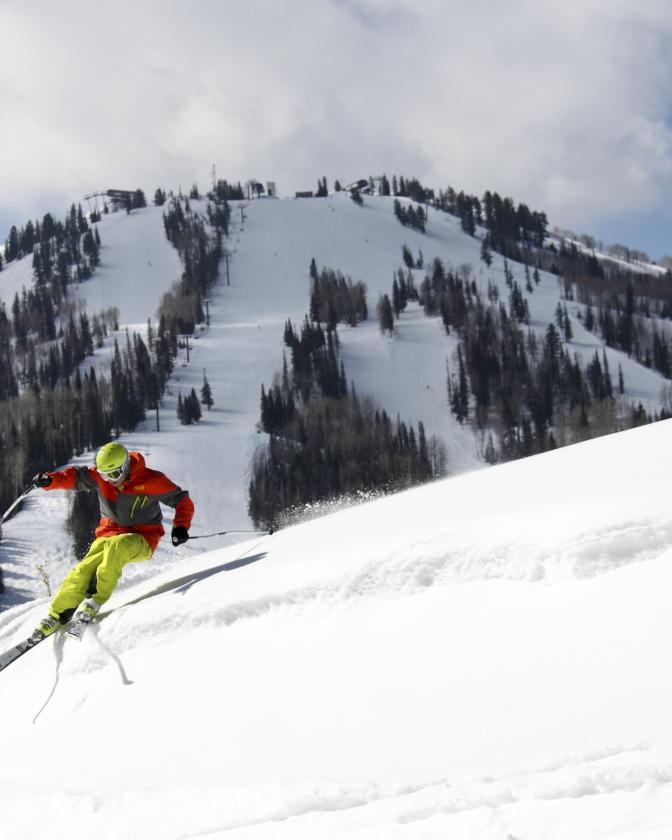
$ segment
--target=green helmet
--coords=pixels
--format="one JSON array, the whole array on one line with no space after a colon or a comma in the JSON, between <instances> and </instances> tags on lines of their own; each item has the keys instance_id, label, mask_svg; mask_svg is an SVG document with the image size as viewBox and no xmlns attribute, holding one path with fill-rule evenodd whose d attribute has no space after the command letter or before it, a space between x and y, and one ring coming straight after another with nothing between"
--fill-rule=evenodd
<instances>
[{"instance_id":1,"label":"green helmet","mask_svg":"<svg viewBox=\"0 0 672 840\"><path fill-rule=\"evenodd\" d=\"M115 442L110 442L101 447L96 456L96 469L107 478L115 480L123 474L129 462L129 454L127 450L121 443Z\"/></svg>"}]
</instances>

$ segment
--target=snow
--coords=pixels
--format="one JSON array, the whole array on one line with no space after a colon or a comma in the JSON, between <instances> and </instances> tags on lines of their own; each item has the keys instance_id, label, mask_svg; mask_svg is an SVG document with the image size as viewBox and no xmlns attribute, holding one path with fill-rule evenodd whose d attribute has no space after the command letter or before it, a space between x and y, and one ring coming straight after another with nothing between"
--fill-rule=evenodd
<instances>
[{"instance_id":1,"label":"snow","mask_svg":"<svg viewBox=\"0 0 672 840\"><path fill-rule=\"evenodd\" d=\"M156 314L161 298L181 277L183 269L177 253L164 236L163 219L163 207L148 207L135 210L128 216L124 213L112 213L103 217L99 225L101 240L101 263L90 279L76 288L76 298L85 301L87 310L92 314L116 306L119 310L120 324L145 328L149 317L156 321Z\"/></svg>"},{"instance_id":2,"label":"snow","mask_svg":"<svg viewBox=\"0 0 672 840\"><path fill-rule=\"evenodd\" d=\"M166 539L151 561L130 568L109 603L110 613L79 642L59 636L46 641L0 674L3 722L0 791L3 836L32 839L59 826L103 838L438 838L669 838L672 827L672 737L667 657L671 634L667 597L672 579L667 452L670 424L665 422L494 468L479 469L471 435L452 420L445 405L445 362L456 347L439 322L409 306L391 338L381 336L375 322L339 329L346 371L360 393L374 394L389 413L424 425L446 442L454 477L281 530L272 536L241 535L191 542L176 551ZM454 267L471 262L479 286L491 279L506 293L501 259L488 270L478 260L479 243L463 234L453 218L431 212L427 237L400 227L389 200L366 198L362 209L342 195L322 200L249 202L244 226L234 206L230 287L222 281L212 294L210 327L192 341L188 365L183 350L155 432L153 416L123 440L190 492L197 510L191 534L252 526L245 513L248 460L264 436L257 433L260 389L282 365L282 331L287 317L300 324L308 308L309 259L367 282L371 311L380 293L390 291L403 244ZM4 524L0 560L9 589L0 618L0 651L27 636L50 603L34 566L44 561L54 586L73 562L71 540L63 528L68 494L34 491L19 514ZM162 236L159 211L111 217L104 239L102 272L79 289L95 312L114 286L123 324L144 324L175 277L174 255ZM180 427L174 412L179 391L200 386L205 367L217 405L195 427ZM623 362L627 389L657 404L663 379L608 350L612 377ZM530 299L533 328L542 331L553 318L560 292L556 278L546 274ZM574 322L573 351L592 357L597 343Z\"/></svg>"},{"instance_id":3,"label":"snow","mask_svg":"<svg viewBox=\"0 0 672 840\"><path fill-rule=\"evenodd\" d=\"M671 425L665 422L510 464L448 479L190 559L148 580L117 592L108 604L114 610L80 642L60 637L46 641L1 674L5 729L0 767L3 826L12 838L33 837L56 823L109 838L484 837L668 837L672 823L672 733L668 720L672 689L665 657L672 638L667 596L672 580L667 463L657 455L667 444ZM25 636L47 605L46 599L6 611L0 619L0 643L5 647Z\"/></svg>"},{"instance_id":4,"label":"snow","mask_svg":"<svg viewBox=\"0 0 672 840\"><path fill-rule=\"evenodd\" d=\"M4 305L9 313L16 294L20 297L25 287L26 291L32 287L33 281L32 256L26 258L8 263L3 265L3 269L0 273L0 300Z\"/></svg>"}]
</instances>

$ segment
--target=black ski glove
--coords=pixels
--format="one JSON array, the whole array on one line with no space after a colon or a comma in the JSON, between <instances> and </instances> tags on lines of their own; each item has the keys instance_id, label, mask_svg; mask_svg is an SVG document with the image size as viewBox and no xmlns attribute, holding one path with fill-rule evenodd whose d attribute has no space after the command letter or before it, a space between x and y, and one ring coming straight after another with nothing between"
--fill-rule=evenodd
<instances>
[{"instance_id":1,"label":"black ski glove","mask_svg":"<svg viewBox=\"0 0 672 840\"><path fill-rule=\"evenodd\" d=\"M173 528L171 534L172 544L176 547L186 542L189 538L189 534L187 529L183 526L178 526Z\"/></svg>"},{"instance_id":2,"label":"black ski glove","mask_svg":"<svg viewBox=\"0 0 672 840\"><path fill-rule=\"evenodd\" d=\"M36 487L44 488L49 486L52 482L51 476L46 472L40 472L34 476L32 480L32 484Z\"/></svg>"}]
</instances>

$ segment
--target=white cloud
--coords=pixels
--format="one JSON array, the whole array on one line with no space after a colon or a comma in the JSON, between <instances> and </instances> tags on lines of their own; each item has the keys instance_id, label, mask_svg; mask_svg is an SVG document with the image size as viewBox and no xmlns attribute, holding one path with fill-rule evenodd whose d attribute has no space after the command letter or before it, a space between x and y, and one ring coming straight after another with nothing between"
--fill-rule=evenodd
<instances>
[{"instance_id":1,"label":"white cloud","mask_svg":"<svg viewBox=\"0 0 672 840\"><path fill-rule=\"evenodd\" d=\"M427 0L249 0L245 2L155 0L54 4L39 0L28 3L1 1L0 95L3 103L2 154L0 158L0 211L29 215L49 197L61 196L64 206L91 190L112 186L173 187L207 184L213 162L220 177L274 179L284 191L314 186L319 176L346 178L383 171L416 175L436 188L450 184L476 193L491 187L546 210L553 219L580 227L654 207L662 201L671 179L672 148L667 87L672 12L664 1L569 0L563 4L514 0L505 4Z\"/></svg>"}]
</instances>

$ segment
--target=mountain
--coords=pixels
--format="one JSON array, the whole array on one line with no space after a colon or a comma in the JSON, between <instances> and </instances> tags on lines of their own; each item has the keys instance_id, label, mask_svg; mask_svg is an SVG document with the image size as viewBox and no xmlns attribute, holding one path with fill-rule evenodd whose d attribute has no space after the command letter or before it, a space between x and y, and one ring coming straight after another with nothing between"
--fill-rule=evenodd
<instances>
[{"instance_id":1,"label":"mountain","mask_svg":"<svg viewBox=\"0 0 672 840\"><path fill-rule=\"evenodd\" d=\"M325 515L266 535L233 535L188 543L177 551L165 541L151 561L128 569L104 619L79 642L59 636L46 641L0 674L3 725L0 802L4 835L20 840L58 831L108 838L438 838L668 838L672 824L672 742L668 721L672 687L665 667L671 632L667 606L670 572L667 451L670 423L663 422L486 469L468 425L460 425L447 408L446 359L453 364L458 336L412 301L396 320L393 335L382 335L375 317L337 332L347 379L391 414L442 438L452 477L352 507L316 506ZM367 283L369 310L390 290L405 247L424 267L410 271L419 286L434 259L508 299L511 278L524 287L525 267L494 254L490 268L480 260L481 238L465 234L457 217L430 209L425 234L398 224L391 198L367 196L360 207L343 194L320 199L232 202L228 266L208 299L209 318L181 349L157 419L152 414L122 440L190 491L197 508L191 535L254 527L247 515L247 488L253 456L268 440L258 429L261 387L281 374L287 318L300 325L310 307L310 260ZM100 265L73 293L91 313L116 305L122 326L89 360L102 372L110 362L114 338L124 342L126 326L146 335L146 323L184 268L165 236L161 207L102 217ZM44 586L55 586L74 561L72 537L64 527L70 496L35 490L3 529L0 556L6 586L0 616L0 650L27 636L50 603ZM582 302L566 301L573 330L567 347L585 362L604 352L613 373L623 368L627 398L658 410L665 378L584 329ZM553 321L564 287L556 275L542 271L529 300L530 330L541 337ZM182 426L176 415L178 397L201 387L205 369L216 403L195 426ZM29 257L0 271L0 297L8 304L31 278ZM194 212L206 215L205 202L192 201ZM90 451L71 462L91 463Z\"/></svg>"},{"instance_id":2,"label":"mountain","mask_svg":"<svg viewBox=\"0 0 672 840\"><path fill-rule=\"evenodd\" d=\"M446 363L454 367L458 338L455 329L448 335L440 317L427 318L419 304L411 302L396 321L393 336L381 335L374 311L379 296L390 293L406 246L416 265L421 257L423 267L409 270L418 287L436 258L483 290L490 284L506 300L512 280L524 287L526 267L495 254L489 268L480 259L482 230L475 238L466 234L456 216L430 208L425 234L398 224L392 197L366 196L362 206L356 206L344 192L321 199L233 201L228 240L228 284L224 260L208 305L210 324L201 326L182 349L159 414L160 433L153 412L123 441L144 452L153 466L166 471L191 491L197 503L196 527L203 533L253 527L247 515L247 492L253 458L268 438L258 431L261 386L268 387L283 368L283 332L288 318L299 327L310 308L309 263L339 271L366 284L370 317L356 327L339 326L340 349L347 379L361 395L372 396L389 415L414 425L422 421L429 436L435 435L446 445L448 473L455 474L481 466L484 444L454 418L448 407ZM163 207L104 215L98 225L102 242L99 268L71 293L92 313L116 305L122 328L116 336L123 345L126 327L146 334L146 319L155 317L159 301L181 275L182 265L164 233ZM59 580L72 563L72 538L64 529L68 501L32 495L27 510L5 526L0 558L7 589L0 604L14 604L45 591L34 566L44 563L51 584ZM565 346L584 363L603 350L614 378L620 365L624 374L626 400L640 400L648 412L659 409L665 378L621 351L608 347L579 320L583 305L567 302L573 337ZM541 270L539 283L528 297L531 330L541 338L554 319L563 290L559 277ZM213 390L215 405L195 426L181 427L176 415L178 397L202 386L204 371ZM31 259L10 262L0 274L0 297L10 306L15 293L31 281ZM110 364L112 336L95 353L91 363L103 370ZM173 563L173 548L162 547L156 559L162 565ZM191 201L192 211L205 217L206 201ZM46 525L36 540L33 523L38 519ZM224 537L208 545L226 545L233 538ZM202 551L204 543L192 544L186 551ZM89 452L72 463L90 463ZM152 574L144 568L135 572L139 576Z\"/></svg>"},{"instance_id":3,"label":"mountain","mask_svg":"<svg viewBox=\"0 0 672 840\"><path fill-rule=\"evenodd\" d=\"M668 603L672 576L667 461L658 454L667 448L671 425L663 422L412 489L249 541L181 560L152 578L126 584L109 602L111 612L81 640L51 638L0 674L3 731L1 807L5 835L20 840L59 830L105 838L374 838L662 838L672 828L672 741L669 722L672 688L666 660L672 637ZM0 645L3 649L27 634L46 606L45 598L9 609L0 616ZM18 517L35 521L37 501Z\"/></svg>"}]
</instances>

